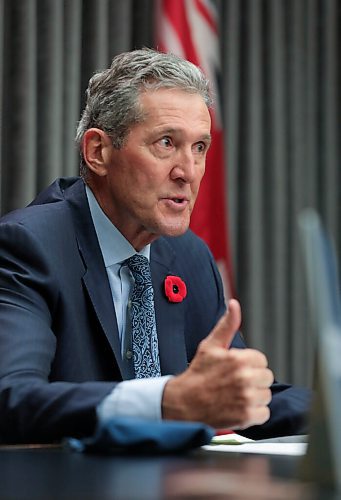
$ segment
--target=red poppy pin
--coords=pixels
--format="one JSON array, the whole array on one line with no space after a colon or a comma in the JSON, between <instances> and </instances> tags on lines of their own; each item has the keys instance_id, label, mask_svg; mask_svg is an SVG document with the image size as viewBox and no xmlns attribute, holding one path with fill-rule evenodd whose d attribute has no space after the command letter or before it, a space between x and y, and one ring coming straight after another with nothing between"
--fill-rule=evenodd
<instances>
[{"instance_id":1,"label":"red poppy pin","mask_svg":"<svg viewBox=\"0 0 341 500\"><path fill-rule=\"evenodd\" d=\"M165 293L167 297L170 302L182 302L184 298L185 298L187 294L187 290L186 285L180 277L176 276L167 276L164 283L165 289Z\"/></svg>"}]
</instances>

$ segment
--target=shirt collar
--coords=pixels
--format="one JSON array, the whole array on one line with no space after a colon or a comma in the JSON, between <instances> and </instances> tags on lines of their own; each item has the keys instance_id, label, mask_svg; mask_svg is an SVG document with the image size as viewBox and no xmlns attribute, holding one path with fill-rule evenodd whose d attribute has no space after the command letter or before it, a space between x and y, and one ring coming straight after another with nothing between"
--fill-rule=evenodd
<instances>
[{"instance_id":1,"label":"shirt collar","mask_svg":"<svg viewBox=\"0 0 341 500\"><path fill-rule=\"evenodd\" d=\"M91 215L94 225L106 268L121 263L128 258L137 253L133 246L129 242L116 227L112 223L102 210L90 188L86 184L86 193L89 205ZM140 251L139 253L150 259L150 243Z\"/></svg>"}]
</instances>

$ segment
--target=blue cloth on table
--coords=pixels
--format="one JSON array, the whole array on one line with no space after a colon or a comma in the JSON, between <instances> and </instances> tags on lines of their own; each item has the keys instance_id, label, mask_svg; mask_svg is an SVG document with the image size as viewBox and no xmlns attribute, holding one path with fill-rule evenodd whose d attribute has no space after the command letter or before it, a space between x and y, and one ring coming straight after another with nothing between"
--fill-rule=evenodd
<instances>
[{"instance_id":1,"label":"blue cloth on table","mask_svg":"<svg viewBox=\"0 0 341 500\"><path fill-rule=\"evenodd\" d=\"M75 451L86 452L100 452L107 453L119 451L124 451L136 453L169 453L188 450L201 446L210 442L215 433L214 429L204 424L195 422L165 421L155 422L155 421L136 418L131 417L127 418L117 417L99 425L93 436L81 439L69 438L67 441L68 446Z\"/></svg>"}]
</instances>

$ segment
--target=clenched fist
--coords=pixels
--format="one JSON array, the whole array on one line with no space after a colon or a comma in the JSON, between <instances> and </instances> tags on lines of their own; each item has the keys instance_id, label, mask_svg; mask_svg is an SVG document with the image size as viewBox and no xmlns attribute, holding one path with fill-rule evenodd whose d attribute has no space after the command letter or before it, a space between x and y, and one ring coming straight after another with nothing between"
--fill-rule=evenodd
<instances>
[{"instance_id":1,"label":"clenched fist","mask_svg":"<svg viewBox=\"0 0 341 500\"><path fill-rule=\"evenodd\" d=\"M162 409L164 419L169 419L199 421L217 428L223 428L244 429L248 427L266 422L270 416L268 405L271 400L271 394L270 387L274 379L273 374L269 368L266 357L259 351L252 349L227 349L240 325L241 319L241 314L239 302L233 299L229 303L228 310L208 336L199 344L196 354L187 370L180 375L172 379L166 384L163 396Z\"/></svg>"}]
</instances>

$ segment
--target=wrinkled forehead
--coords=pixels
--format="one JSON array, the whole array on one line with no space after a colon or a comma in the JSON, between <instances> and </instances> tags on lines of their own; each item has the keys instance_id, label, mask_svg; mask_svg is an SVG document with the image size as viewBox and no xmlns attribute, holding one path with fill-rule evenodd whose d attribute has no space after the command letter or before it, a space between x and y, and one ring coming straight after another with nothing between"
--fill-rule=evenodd
<instances>
[{"instance_id":1,"label":"wrinkled forehead","mask_svg":"<svg viewBox=\"0 0 341 500\"><path fill-rule=\"evenodd\" d=\"M138 93L137 101L142 111L147 112L156 106L165 105L176 107L178 102L191 102L191 105L197 108L202 108L209 111L209 107L201 93L191 89L187 89L183 87L165 86L148 87L142 86Z\"/></svg>"},{"instance_id":2,"label":"wrinkled forehead","mask_svg":"<svg viewBox=\"0 0 341 500\"><path fill-rule=\"evenodd\" d=\"M140 98L141 112L141 119L134 126L141 125L148 131L154 130L156 134L162 132L168 135L174 135L176 130L177 133L205 137L205 140L209 140L211 128L211 119L209 110L202 96L198 93L189 93L183 89L173 88L163 88L155 90L149 90L141 94Z\"/></svg>"}]
</instances>

